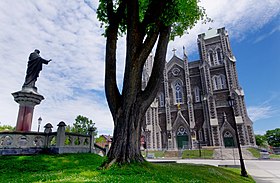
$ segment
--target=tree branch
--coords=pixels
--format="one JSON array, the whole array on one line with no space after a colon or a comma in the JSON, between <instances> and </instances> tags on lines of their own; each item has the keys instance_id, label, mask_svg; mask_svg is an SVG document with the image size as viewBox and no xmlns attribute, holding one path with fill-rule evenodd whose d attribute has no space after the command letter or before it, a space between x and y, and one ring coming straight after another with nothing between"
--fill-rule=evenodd
<instances>
[{"instance_id":1,"label":"tree branch","mask_svg":"<svg viewBox=\"0 0 280 183\"><path fill-rule=\"evenodd\" d=\"M157 92L158 92L158 88L163 77L163 72L165 65L166 54L171 28L171 26L162 26L160 30L160 34L154 59L153 67L152 72L147 85L144 91L142 92L140 100L142 103L143 107L143 111L147 111L146 110L150 105L156 96Z\"/></svg>"}]
</instances>

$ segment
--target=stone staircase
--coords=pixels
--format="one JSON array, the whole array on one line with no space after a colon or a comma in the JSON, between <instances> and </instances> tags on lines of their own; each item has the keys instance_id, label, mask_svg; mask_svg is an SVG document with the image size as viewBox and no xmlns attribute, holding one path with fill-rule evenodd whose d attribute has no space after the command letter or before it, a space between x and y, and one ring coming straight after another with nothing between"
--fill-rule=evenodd
<instances>
[{"instance_id":1,"label":"stone staircase","mask_svg":"<svg viewBox=\"0 0 280 183\"><path fill-rule=\"evenodd\" d=\"M238 160L239 158L238 148L221 148L217 149L214 149L214 159L220 159L233 160L235 160L233 159ZM251 152L246 149L248 148L242 148L242 153L243 159L248 160L252 159L256 159L251 153Z\"/></svg>"}]
</instances>

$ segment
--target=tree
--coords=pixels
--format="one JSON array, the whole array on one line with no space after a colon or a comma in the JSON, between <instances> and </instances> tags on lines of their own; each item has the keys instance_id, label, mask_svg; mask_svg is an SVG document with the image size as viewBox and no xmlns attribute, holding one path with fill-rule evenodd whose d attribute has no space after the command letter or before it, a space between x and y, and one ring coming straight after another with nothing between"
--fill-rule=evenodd
<instances>
[{"instance_id":1,"label":"tree","mask_svg":"<svg viewBox=\"0 0 280 183\"><path fill-rule=\"evenodd\" d=\"M75 124L74 122L73 127L69 126L69 124L66 128L66 131L75 132L75 133L88 134L89 132L89 128L92 127L93 129L93 133L95 137L97 134L97 129L94 125L96 124L94 123L93 122L93 121L86 117L79 115L78 115L75 120Z\"/></svg>"},{"instance_id":2,"label":"tree","mask_svg":"<svg viewBox=\"0 0 280 183\"><path fill-rule=\"evenodd\" d=\"M280 128L275 128L277 129L271 130L266 131L266 132L265 136L269 145L275 147L280 147Z\"/></svg>"},{"instance_id":3,"label":"tree","mask_svg":"<svg viewBox=\"0 0 280 183\"><path fill-rule=\"evenodd\" d=\"M99 0L100 4L97 10L97 16L106 29L104 34L106 38L105 73L105 91L107 100L114 122L113 142L108 154L108 163L118 162L119 164L133 162L143 162L144 160L140 151L140 140L143 123L143 118L147 109L155 98L161 81L163 77L163 72L165 65L166 52L169 40L174 38L177 35L183 35L186 30L194 25L198 19L205 17L204 9L197 5L197 0ZM116 53L118 36L126 33L126 52L125 67L122 91L120 92L117 85L116 76ZM150 78L146 87L142 90L142 71L147 58L156 44L153 68Z\"/></svg>"},{"instance_id":4,"label":"tree","mask_svg":"<svg viewBox=\"0 0 280 183\"><path fill-rule=\"evenodd\" d=\"M0 131L14 131L15 129L16 128L9 125L0 125Z\"/></svg>"},{"instance_id":5,"label":"tree","mask_svg":"<svg viewBox=\"0 0 280 183\"><path fill-rule=\"evenodd\" d=\"M256 145L261 147L265 147L267 144L266 137L263 135L257 135L259 134L255 135Z\"/></svg>"}]
</instances>

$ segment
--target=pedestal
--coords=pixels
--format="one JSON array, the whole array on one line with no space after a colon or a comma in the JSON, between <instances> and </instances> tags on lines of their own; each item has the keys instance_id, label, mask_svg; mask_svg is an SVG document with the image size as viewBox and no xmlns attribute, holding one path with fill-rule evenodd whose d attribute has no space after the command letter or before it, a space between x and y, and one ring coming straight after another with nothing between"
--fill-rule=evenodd
<instances>
[{"instance_id":1,"label":"pedestal","mask_svg":"<svg viewBox=\"0 0 280 183\"><path fill-rule=\"evenodd\" d=\"M16 131L24 131L26 132L31 130L32 120L33 116L34 106L40 104L40 103L44 98L43 96L38 93L36 88L23 88L22 90L11 94L13 95L15 101L19 104L19 109L18 116L17 120Z\"/></svg>"}]
</instances>

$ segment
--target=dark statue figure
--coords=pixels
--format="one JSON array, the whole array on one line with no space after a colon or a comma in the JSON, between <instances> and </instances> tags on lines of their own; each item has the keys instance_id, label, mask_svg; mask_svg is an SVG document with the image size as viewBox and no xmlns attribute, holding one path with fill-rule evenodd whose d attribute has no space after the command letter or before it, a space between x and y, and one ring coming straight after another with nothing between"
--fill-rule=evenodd
<instances>
[{"instance_id":1,"label":"dark statue figure","mask_svg":"<svg viewBox=\"0 0 280 183\"><path fill-rule=\"evenodd\" d=\"M39 74L42 69L42 65L44 64L48 64L51 60L46 60L40 57L42 56L39 55L40 51L37 49L35 49L34 52L33 52L30 54L27 68L25 80L24 85L23 83L23 88L35 88L36 90L35 83L36 82L39 75Z\"/></svg>"}]
</instances>

